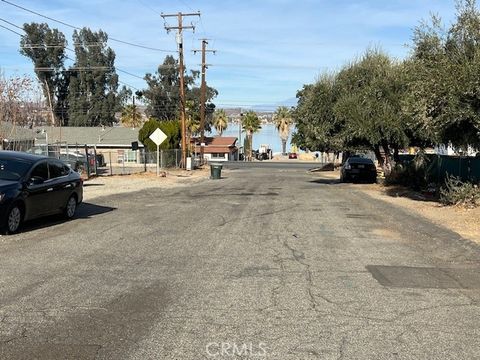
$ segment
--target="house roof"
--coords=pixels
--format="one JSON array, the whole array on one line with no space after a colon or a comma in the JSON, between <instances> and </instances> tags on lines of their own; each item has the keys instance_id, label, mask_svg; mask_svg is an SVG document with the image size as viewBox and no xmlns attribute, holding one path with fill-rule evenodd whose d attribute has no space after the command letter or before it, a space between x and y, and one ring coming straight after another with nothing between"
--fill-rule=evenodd
<instances>
[{"instance_id":1,"label":"house roof","mask_svg":"<svg viewBox=\"0 0 480 360\"><path fill-rule=\"evenodd\" d=\"M122 127L38 127L33 129L38 144L46 143L46 139L45 132L48 137L48 142L51 143L59 142L71 145L80 144L78 145L116 146L126 146L130 147L132 142L138 141L139 128L134 129ZM143 146L140 142L138 146L142 147Z\"/></svg>"},{"instance_id":2,"label":"house roof","mask_svg":"<svg viewBox=\"0 0 480 360\"><path fill-rule=\"evenodd\" d=\"M19 126L15 126L9 122L0 122L0 136L2 140L16 141L27 140L34 140L35 134L33 130L28 128Z\"/></svg>"},{"instance_id":3,"label":"house roof","mask_svg":"<svg viewBox=\"0 0 480 360\"><path fill-rule=\"evenodd\" d=\"M237 137L205 137L205 142L204 153L228 153L237 151L236 145ZM195 151L200 152L200 138L192 138L191 141L192 144L195 144Z\"/></svg>"},{"instance_id":4,"label":"house roof","mask_svg":"<svg viewBox=\"0 0 480 360\"><path fill-rule=\"evenodd\" d=\"M205 146L217 146L230 147L234 147L236 144L237 138L235 137L224 137L219 136L215 137L205 137ZM197 138L192 138L190 143L199 143L201 139Z\"/></svg>"}]
</instances>

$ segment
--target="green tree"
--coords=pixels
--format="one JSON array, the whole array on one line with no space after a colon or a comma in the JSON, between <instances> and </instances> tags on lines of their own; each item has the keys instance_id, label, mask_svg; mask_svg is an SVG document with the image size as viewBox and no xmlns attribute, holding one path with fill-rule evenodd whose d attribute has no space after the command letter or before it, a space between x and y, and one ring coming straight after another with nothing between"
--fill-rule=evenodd
<instances>
[{"instance_id":1,"label":"green tree","mask_svg":"<svg viewBox=\"0 0 480 360\"><path fill-rule=\"evenodd\" d=\"M457 11L456 20L446 32L439 18L433 17L430 23L423 23L415 29L413 41L413 52L410 68L409 94L405 102L405 107L409 115L417 121L432 140L436 143L452 144L458 147L480 146L480 93L478 83L478 74L480 70L480 14L474 0L463 0L457 2Z\"/></svg>"},{"instance_id":2,"label":"green tree","mask_svg":"<svg viewBox=\"0 0 480 360\"><path fill-rule=\"evenodd\" d=\"M139 141L150 151L156 151L157 147L154 142L149 139L149 137L158 127L167 135L167 139L160 145L160 149L179 149L181 140L181 129L180 122L176 120L164 121L160 121L156 119L152 118L145 122L143 126L139 131Z\"/></svg>"},{"instance_id":3,"label":"green tree","mask_svg":"<svg viewBox=\"0 0 480 360\"><path fill-rule=\"evenodd\" d=\"M66 58L65 51L67 44L64 34L57 29L52 29L45 23L25 23L23 26L26 35L21 38L20 45L20 53L30 59L34 66L34 70L53 116L52 123L55 125L66 125L68 122L67 108L68 110L67 93L69 78L64 67L64 62Z\"/></svg>"},{"instance_id":4,"label":"green tree","mask_svg":"<svg viewBox=\"0 0 480 360\"><path fill-rule=\"evenodd\" d=\"M180 74L178 62L173 56L169 55L158 68L155 74L146 74L145 78L148 87L143 92L147 107L146 113L150 116L154 117L162 121L174 119L179 119L180 99L180 93L179 76ZM194 85L199 75L199 71L190 71L190 74L184 76L185 96L188 106L187 115L193 118L195 122L199 121L200 115L200 89ZM211 113L215 107L211 102L218 94L217 90L207 86L206 97L207 106L206 107L206 129L210 130Z\"/></svg>"},{"instance_id":5,"label":"green tree","mask_svg":"<svg viewBox=\"0 0 480 360\"><path fill-rule=\"evenodd\" d=\"M280 136L282 144L282 153L286 155L286 144L289 138L291 125L293 124L293 118L291 112L286 106L281 106L277 108L274 114L274 120L275 126Z\"/></svg>"},{"instance_id":6,"label":"green tree","mask_svg":"<svg viewBox=\"0 0 480 360\"><path fill-rule=\"evenodd\" d=\"M338 92L335 85L336 75L334 74L325 73L321 75L316 83L312 85L305 85L302 90L297 92L297 105L292 115L296 126L296 130L292 137L292 141L298 146L303 149L318 150L326 152L333 151L340 151L343 146L343 140L340 139L339 133L342 127L335 116L333 109L338 96Z\"/></svg>"},{"instance_id":7,"label":"green tree","mask_svg":"<svg viewBox=\"0 0 480 360\"><path fill-rule=\"evenodd\" d=\"M335 104L334 109L335 116L342 125L342 136L344 143L344 147L353 149L360 148L372 149L381 164L383 159L380 155L380 147L384 150L386 164L390 165L390 152L392 148L398 154L398 149L406 146L410 143L406 131L408 126L403 113L401 103L404 91L404 84L400 75L401 65L394 62L383 52L374 49L367 51L361 59L344 68L338 75L337 79L340 95Z\"/></svg>"},{"instance_id":8,"label":"green tree","mask_svg":"<svg viewBox=\"0 0 480 360\"><path fill-rule=\"evenodd\" d=\"M133 105L127 105L122 109L121 118L121 122L123 126L127 127L138 128L142 123L142 115L137 106L132 104Z\"/></svg>"},{"instance_id":9,"label":"green tree","mask_svg":"<svg viewBox=\"0 0 480 360\"><path fill-rule=\"evenodd\" d=\"M261 129L261 124L260 120L257 115L254 111L248 111L242 118L242 126L247 135L248 143L248 157L250 161L252 158L253 134L257 132Z\"/></svg>"},{"instance_id":10,"label":"green tree","mask_svg":"<svg viewBox=\"0 0 480 360\"><path fill-rule=\"evenodd\" d=\"M74 30L73 39L76 57L74 66L71 68L68 99L69 107L69 122L75 126L87 126L110 125L115 122L115 112L121 110L121 104L124 99L124 94L118 94L118 77L114 67L115 53L107 44L108 35L102 31L94 32L86 27L78 31Z\"/></svg>"},{"instance_id":11,"label":"green tree","mask_svg":"<svg viewBox=\"0 0 480 360\"><path fill-rule=\"evenodd\" d=\"M228 125L228 118L226 113L224 109L220 109L215 111L213 118L213 125L217 132L219 136L222 136L223 132L227 129Z\"/></svg>"}]
</instances>

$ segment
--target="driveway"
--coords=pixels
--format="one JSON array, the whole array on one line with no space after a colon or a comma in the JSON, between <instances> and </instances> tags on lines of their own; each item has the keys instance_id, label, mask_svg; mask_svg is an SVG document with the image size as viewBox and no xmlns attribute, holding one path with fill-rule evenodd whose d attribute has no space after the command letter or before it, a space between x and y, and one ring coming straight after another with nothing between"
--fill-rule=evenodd
<instances>
[{"instance_id":1,"label":"driveway","mask_svg":"<svg viewBox=\"0 0 480 360\"><path fill-rule=\"evenodd\" d=\"M456 234L385 202L370 197L354 187L309 173L305 169L284 167L240 168L227 172L222 180L197 182L190 187L164 189L156 188L90 199L82 208L77 219L66 223L54 219L30 224L23 234L0 238L0 258L2 273L0 280L0 359L283 359L471 359L480 357L480 277L480 249Z\"/></svg>"}]
</instances>

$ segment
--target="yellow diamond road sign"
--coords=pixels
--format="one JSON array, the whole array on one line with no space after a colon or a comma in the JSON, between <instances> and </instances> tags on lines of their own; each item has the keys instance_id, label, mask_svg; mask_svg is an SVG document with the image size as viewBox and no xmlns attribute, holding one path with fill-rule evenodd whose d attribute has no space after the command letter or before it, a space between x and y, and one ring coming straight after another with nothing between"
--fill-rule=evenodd
<instances>
[{"instance_id":1,"label":"yellow diamond road sign","mask_svg":"<svg viewBox=\"0 0 480 360\"><path fill-rule=\"evenodd\" d=\"M166 140L167 138L166 134L158 128L148 137L158 146Z\"/></svg>"}]
</instances>

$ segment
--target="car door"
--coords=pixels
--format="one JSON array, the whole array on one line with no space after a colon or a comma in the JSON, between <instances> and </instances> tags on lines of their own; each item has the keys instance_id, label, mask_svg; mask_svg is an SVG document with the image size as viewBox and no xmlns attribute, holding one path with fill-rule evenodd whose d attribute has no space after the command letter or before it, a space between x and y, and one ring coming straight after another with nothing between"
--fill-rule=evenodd
<instances>
[{"instance_id":1,"label":"car door","mask_svg":"<svg viewBox=\"0 0 480 360\"><path fill-rule=\"evenodd\" d=\"M69 180L68 175L70 172L69 168L60 161L55 159L48 159L49 174L49 178L48 182L50 185L51 190L50 194L53 207L53 211L57 212L62 210L65 206L67 202L68 198L71 194L74 187Z\"/></svg>"},{"instance_id":2,"label":"car door","mask_svg":"<svg viewBox=\"0 0 480 360\"><path fill-rule=\"evenodd\" d=\"M26 194L25 198L27 219L30 219L42 216L51 212L52 209L50 199L49 201L50 194L53 190L48 182L49 177L47 160L42 160L34 165L29 175L26 187Z\"/></svg>"}]
</instances>

